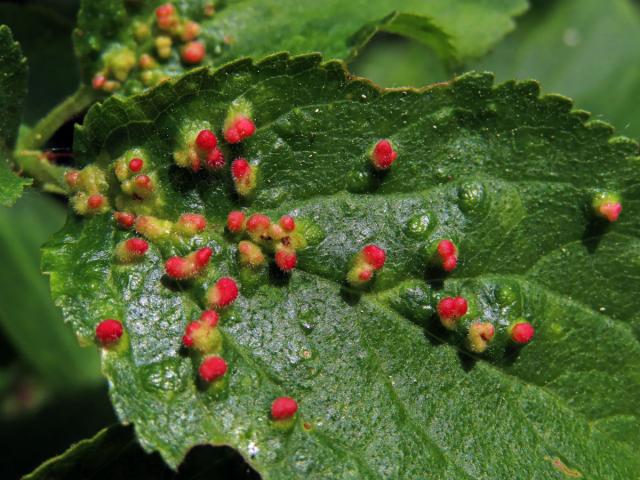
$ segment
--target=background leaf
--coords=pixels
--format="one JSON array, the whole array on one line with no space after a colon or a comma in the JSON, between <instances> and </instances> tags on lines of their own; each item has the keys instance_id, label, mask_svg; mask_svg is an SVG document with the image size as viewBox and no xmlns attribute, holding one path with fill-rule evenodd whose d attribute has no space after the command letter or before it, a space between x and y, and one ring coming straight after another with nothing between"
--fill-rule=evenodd
<instances>
[{"instance_id":1,"label":"background leaf","mask_svg":"<svg viewBox=\"0 0 640 480\"><path fill-rule=\"evenodd\" d=\"M182 15L203 25L200 39L205 42L208 51L204 64L220 65L243 56L260 57L278 50L299 53L320 50L326 57L345 59L352 57L376 31L389 31L410 37L429 45L439 55L450 62L481 55L513 27L513 17L526 11L526 0L488 0L480 4L472 0L447 1L443 0L396 2L385 0L343 2L335 0L318 3L289 0L253 0L218 4L211 16L205 15L205 9L214 4L208 0L174 2ZM108 71L112 56L126 46L138 59L143 52L155 56L154 39L158 33L154 21L154 9L162 1L128 2L121 0L83 1L79 17L76 39L76 49L82 65L84 81L89 84L96 73ZM126 94L139 92L146 86L154 84L164 76L174 76L185 71L178 53L179 42L174 39L174 48L170 57L160 62L158 68L146 71L147 81L136 66L128 73L124 86L116 91ZM151 28L151 37L135 42L134 33L143 25Z\"/></svg>"},{"instance_id":2,"label":"background leaf","mask_svg":"<svg viewBox=\"0 0 640 480\"><path fill-rule=\"evenodd\" d=\"M36 192L29 192L10 209L0 207L0 264L4 266L0 271L0 326L18 352L49 387L59 391L66 391L100 381L99 362L94 352L79 347L70 330L62 321L61 315L51 299L46 279L40 272L40 248L47 238L63 226L66 216L65 208L56 200Z\"/></svg>"},{"instance_id":3,"label":"background leaf","mask_svg":"<svg viewBox=\"0 0 640 480\"><path fill-rule=\"evenodd\" d=\"M17 41L19 41L29 66L28 89L24 110L24 122L31 126L35 123L64 98L72 94L79 84L79 70L72 43L72 31L75 24L75 11L72 4L65 7L64 2L59 2L54 6L48 7L45 1L27 3L23 5L7 3L0 4L0 22L10 26Z\"/></svg>"},{"instance_id":4,"label":"background leaf","mask_svg":"<svg viewBox=\"0 0 640 480\"><path fill-rule=\"evenodd\" d=\"M26 61L22 55L19 45L13 41L10 29L4 25L0 25L0 205L11 205L20 195L24 186L30 184L29 180L19 178L10 171L11 155L16 139L21 116L23 103L26 92L27 70Z\"/></svg>"},{"instance_id":5,"label":"background leaf","mask_svg":"<svg viewBox=\"0 0 640 480\"><path fill-rule=\"evenodd\" d=\"M640 97L640 72L637 67L640 62L640 9L638 3L627 0L614 0L610 2L602 2L595 0L566 0L537 2L531 12L520 20L518 29L511 35L487 58L478 63L475 67L496 72L499 79L535 78L541 81L547 91L558 92L573 96L580 105L619 125L624 134L640 138L640 111L631 105L629 99Z\"/></svg>"},{"instance_id":6,"label":"background leaf","mask_svg":"<svg viewBox=\"0 0 640 480\"><path fill-rule=\"evenodd\" d=\"M380 91L363 80L350 80L339 63L320 64L319 56L289 58L279 54L255 64L242 60L212 73L204 69L126 101L116 97L92 108L76 137L80 158L112 172L113 161L130 148L142 148L149 173L156 175L159 203L126 204L173 221L186 210L205 214L212 228L187 243L153 242L145 260L132 266L113 264L113 248L132 233L117 230L109 214L71 220L45 251L45 269L50 272L54 297L80 337L92 339L97 322L106 317L122 318L128 334L127 346L103 353L103 367L113 387L112 398L121 420L134 423L140 443L176 467L193 444L230 444L267 478L513 478L555 478L563 468L585 477L630 479L638 470L637 447L640 344L631 326L638 310L634 295L617 304L618 293L634 291L638 276L638 144L612 134L612 128L572 109L570 100L557 96L540 96L535 82L493 84L490 74L472 74L423 90ZM240 154L260 166L258 185L252 199L239 203L226 170L222 175L193 174L175 166L172 158L185 123L209 121L218 133L230 104L243 100L251 104L259 133L240 146L221 145L228 160ZM272 269L250 272L238 267L236 241L222 230L228 212L241 206L270 215L294 214L310 242L291 277ZM196 383L198 359L180 348L184 327L204 308L203 290L224 274L240 280L241 298L222 314L223 353L230 366L224 388L217 394ZM493 323L498 330L496 344L484 355L470 355L463 337L443 331L433 313L438 298L460 294L470 299L473 318ZM217 251L211 269L200 280L177 287L164 278L163 260L205 244ZM343 287L349 261L369 242L387 249L389 259L370 290L358 294ZM460 247L461 263L453 275L443 278L426 267L423 250L442 238L453 238ZM608 228L592 219L590 199L601 188L619 192L625 207L620 222ZM387 137L397 145L399 159L387 175L376 176L368 165L367 152L378 139ZM270 401L284 393L299 399L300 413L290 431L275 427L269 417ZM518 352L506 346L506 327L519 316L535 324L536 340ZM111 172L110 202L127 202Z\"/></svg>"}]
</instances>

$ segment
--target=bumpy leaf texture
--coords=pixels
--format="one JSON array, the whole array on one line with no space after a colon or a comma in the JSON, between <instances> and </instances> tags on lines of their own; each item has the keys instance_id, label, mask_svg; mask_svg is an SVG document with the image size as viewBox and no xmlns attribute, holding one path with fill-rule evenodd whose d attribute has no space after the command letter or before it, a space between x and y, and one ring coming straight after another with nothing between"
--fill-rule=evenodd
<instances>
[{"instance_id":1,"label":"bumpy leaf texture","mask_svg":"<svg viewBox=\"0 0 640 480\"><path fill-rule=\"evenodd\" d=\"M103 369L110 381L112 400L122 421L132 422L145 449L157 450L170 465L177 466L192 446L205 443L232 445L266 478L553 478L561 476L631 479L640 470L637 399L640 392L638 328L639 176L637 143L620 137L560 96L540 96L536 82L493 84L491 74L472 73L422 90L381 90L366 81L350 77L339 62L321 63L320 57L276 55L258 62L240 61L213 72L204 68L127 101L114 97L92 108L76 135L77 150L95 176L103 172L109 184L100 188L111 206L175 222L185 212L203 214L208 228L189 237L175 232L169 223L164 234L152 233L148 253L138 261L122 264L113 259L117 244L138 234L118 227L109 213L73 217L45 250L44 268L50 273L54 297L82 341L92 343L96 326L104 317L122 320L125 333L116 346L103 349ZM239 264L238 237L224 229L228 212L264 213L274 220L287 213L297 219L298 266L289 274L282 274L271 259L253 269ZM186 325L208 307L204 292L224 275L235 278L241 289L236 302L220 311L221 344L215 348L228 364L226 376L209 386L197 379L201 358L181 345ZM221 172L178 167L173 159L205 124L214 130L227 163ZM215 250L211 262L195 279L175 282L166 277L163 262L172 255L185 255L205 245ZM143 157L155 190L143 198L126 194L113 169L133 154ZM367 243L386 249L387 262L363 288L344 283L353 260ZM229 109L251 106L257 132L240 144L228 145L220 132ZM440 298L460 295L468 299L469 310L454 332L443 329L435 312ZM619 194L624 208L618 221L610 225L593 217L592 198L602 189ZM237 196L228 163L240 155L249 160L257 175L251 196ZM433 248L440 239L453 239L459 250L458 268L446 274L431 263ZM387 172L373 171L367 156L380 138L390 138L399 157ZM466 330L477 321L492 323L496 335L484 353L471 352ZM507 341L508 325L522 317L536 328L534 340L518 349ZM271 420L271 402L282 394L296 398L300 409L291 421Z\"/></svg>"},{"instance_id":2,"label":"bumpy leaf texture","mask_svg":"<svg viewBox=\"0 0 640 480\"><path fill-rule=\"evenodd\" d=\"M176 12L158 18L154 12L158 6L168 4L162 1L88 0L82 2L75 39L85 82L94 84L100 92L128 94L135 93L197 65L219 65L246 56L261 57L279 50L297 54L318 50L328 58L347 59L351 57L378 31L393 32L416 39L432 47L440 57L452 62L482 55L514 27L513 17L523 13L527 7L526 0L487 0L480 3L474 0L413 0L409 1L383 0L326 1L318 2L291 0L257 0L218 2L207 0L188 0L169 2ZM196 61L184 59L182 52L192 42L201 43L206 47L204 56L195 56Z\"/></svg>"},{"instance_id":3,"label":"bumpy leaf texture","mask_svg":"<svg viewBox=\"0 0 640 480\"><path fill-rule=\"evenodd\" d=\"M26 60L23 56L19 45L14 41L9 28L0 24L0 204L7 206L12 204L20 195L24 186L30 184L29 180L19 178L10 169L13 148L15 143L22 113L22 109L27 87L27 69Z\"/></svg>"}]
</instances>

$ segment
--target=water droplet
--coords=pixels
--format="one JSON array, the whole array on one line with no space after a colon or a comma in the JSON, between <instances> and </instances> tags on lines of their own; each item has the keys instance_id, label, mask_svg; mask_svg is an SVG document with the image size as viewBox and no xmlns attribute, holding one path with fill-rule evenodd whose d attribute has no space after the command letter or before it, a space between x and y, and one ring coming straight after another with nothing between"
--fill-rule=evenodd
<instances>
[{"instance_id":1,"label":"water droplet","mask_svg":"<svg viewBox=\"0 0 640 480\"><path fill-rule=\"evenodd\" d=\"M326 236L326 234L322 228L317 224L304 219L298 222L298 227L308 246L309 245L316 245L322 242Z\"/></svg>"},{"instance_id":2,"label":"water droplet","mask_svg":"<svg viewBox=\"0 0 640 480\"><path fill-rule=\"evenodd\" d=\"M183 390L185 386L185 380L190 374L187 363L178 359L171 359L165 361L147 365L141 368L141 377L147 390L155 392L177 392Z\"/></svg>"},{"instance_id":3,"label":"water droplet","mask_svg":"<svg viewBox=\"0 0 640 480\"><path fill-rule=\"evenodd\" d=\"M312 333L317 324L318 315L312 310L301 312L298 316L298 321L301 327L303 332L308 335L308 334Z\"/></svg>"},{"instance_id":4,"label":"water droplet","mask_svg":"<svg viewBox=\"0 0 640 480\"><path fill-rule=\"evenodd\" d=\"M371 177L369 172L358 170L350 172L347 176L347 190L353 193L362 193L366 192L370 190L371 181Z\"/></svg>"},{"instance_id":5,"label":"water droplet","mask_svg":"<svg viewBox=\"0 0 640 480\"><path fill-rule=\"evenodd\" d=\"M264 189L259 192L259 198L261 203L266 207L275 207L283 203L289 195L289 191L284 188L279 187L275 188Z\"/></svg>"},{"instance_id":6,"label":"water droplet","mask_svg":"<svg viewBox=\"0 0 640 480\"><path fill-rule=\"evenodd\" d=\"M512 285L501 285L496 289L495 294L496 300L501 307L504 307L512 305L518 300L518 292L516 288Z\"/></svg>"},{"instance_id":7,"label":"water droplet","mask_svg":"<svg viewBox=\"0 0 640 480\"><path fill-rule=\"evenodd\" d=\"M435 226L435 221L433 221L429 214L423 213L414 216L410 218L407 224L407 233L411 236L417 238L426 238Z\"/></svg>"},{"instance_id":8,"label":"water droplet","mask_svg":"<svg viewBox=\"0 0 640 480\"><path fill-rule=\"evenodd\" d=\"M402 315L417 323L421 323L432 316L436 310L434 308L435 302L432 289L426 284L416 284L414 283L401 288L396 296L390 298L390 303L391 307Z\"/></svg>"},{"instance_id":9,"label":"water droplet","mask_svg":"<svg viewBox=\"0 0 640 480\"><path fill-rule=\"evenodd\" d=\"M483 203L485 198L485 194L483 185L475 182L470 182L468 183L462 183L458 192L459 204L462 211L467 213L473 211L479 210Z\"/></svg>"},{"instance_id":10,"label":"water droplet","mask_svg":"<svg viewBox=\"0 0 640 480\"><path fill-rule=\"evenodd\" d=\"M260 452L260 448L254 443L256 442L251 441L247 446L247 451L249 455L251 458L255 458L259 453Z\"/></svg>"}]
</instances>

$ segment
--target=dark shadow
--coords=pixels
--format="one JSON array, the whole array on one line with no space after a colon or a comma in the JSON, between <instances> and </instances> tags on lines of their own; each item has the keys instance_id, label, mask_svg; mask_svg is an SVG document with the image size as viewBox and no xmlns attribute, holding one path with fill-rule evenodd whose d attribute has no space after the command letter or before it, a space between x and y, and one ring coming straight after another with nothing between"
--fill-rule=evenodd
<instances>
[{"instance_id":1,"label":"dark shadow","mask_svg":"<svg viewBox=\"0 0 640 480\"><path fill-rule=\"evenodd\" d=\"M188 280L177 280L173 279L166 275L163 275L161 279L161 284L165 287L173 292L181 292L184 290L188 290L192 285L192 281Z\"/></svg>"},{"instance_id":2,"label":"dark shadow","mask_svg":"<svg viewBox=\"0 0 640 480\"><path fill-rule=\"evenodd\" d=\"M278 268L274 262L270 262L268 268L268 280L271 285L279 287L284 287L288 285L291 277L291 273L284 272Z\"/></svg>"},{"instance_id":3,"label":"dark shadow","mask_svg":"<svg viewBox=\"0 0 640 480\"><path fill-rule=\"evenodd\" d=\"M451 336L451 332L444 328L436 315L435 315L425 321L423 330L425 337L432 345L437 346L442 345L448 343L447 341Z\"/></svg>"},{"instance_id":4,"label":"dark shadow","mask_svg":"<svg viewBox=\"0 0 640 480\"><path fill-rule=\"evenodd\" d=\"M457 354L460 361L461 366L465 372L470 372L474 367L478 360L466 352L462 351L463 350L458 350Z\"/></svg>"},{"instance_id":5,"label":"dark shadow","mask_svg":"<svg viewBox=\"0 0 640 480\"><path fill-rule=\"evenodd\" d=\"M596 250L604 234L606 233L610 226L609 222L603 219L592 217L586 226L581 239L583 244L589 253L593 254Z\"/></svg>"},{"instance_id":6,"label":"dark shadow","mask_svg":"<svg viewBox=\"0 0 640 480\"><path fill-rule=\"evenodd\" d=\"M466 373L472 370L478 360L469 353L459 348L454 342L457 333L448 330L443 326L436 315L427 320L423 329L424 335L432 346L450 345L456 348L461 367Z\"/></svg>"},{"instance_id":7,"label":"dark shadow","mask_svg":"<svg viewBox=\"0 0 640 480\"><path fill-rule=\"evenodd\" d=\"M357 305L359 303L362 293L361 291L356 290L351 287L345 282L340 289L340 296L348 305L353 306Z\"/></svg>"},{"instance_id":8,"label":"dark shadow","mask_svg":"<svg viewBox=\"0 0 640 480\"><path fill-rule=\"evenodd\" d=\"M0 420L0 444L2 448L0 455L0 478L7 479L18 478L34 469L43 462L54 456L62 453L74 443L92 436L105 426L117 421L108 396L106 383L87 389L71 391L64 395L53 399L34 412Z\"/></svg>"},{"instance_id":9,"label":"dark shadow","mask_svg":"<svg viewBox=\"0 0 640 480\"><path fill-rule=\"evenodd\" d=\"M390 169L384 170L376 170L373 166L369 165L371 172L370 189L373 191L378 190L385 180L390 173Z\"/></svg>"},{"instance_id":10,"label":"dark shadow","mask_svg":"<svg viewBox=\"0 0 640 480\"><path fill-rule=\"evenodd\" d=\"M442 290L444 286L444 281L443 270L438 266L428 265L425 271L425 280L429 285L429 286L435 290Z\"/></svg>"},{"instance_id":11,"label":"dark shadow","mask_svg":"<svg viewBox=\"0 0 640 480\"><path fill-rule=\"evenodd\" d=\"M183 480L210 479L217 478L231 480L260 480L260 475L248 465L240 454L231 448L226 446L214 447L210 445L201 445L193 448L189 451L183 463L179 468L176 479Z\"/></svg>"},{"instance_id":12,"label":"dark shadow","mask_svg":"<svg viewBox=\"0 0 640 480\"><path fill-rule=\"evenodd\" d=\"M510 366L516 361L519 356L522 349L522 346L510 343L505 347L504 355L502 360L504 364Z\"/></svg>"}]
</instances>

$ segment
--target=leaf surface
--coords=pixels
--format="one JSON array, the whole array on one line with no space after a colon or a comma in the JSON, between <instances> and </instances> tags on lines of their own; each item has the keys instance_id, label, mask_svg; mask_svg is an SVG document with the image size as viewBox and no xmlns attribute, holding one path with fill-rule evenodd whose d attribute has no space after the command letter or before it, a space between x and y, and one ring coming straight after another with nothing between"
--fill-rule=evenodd
<instances>
[{"instance_id":1,"label":"leaf surface","mask_svg":"<svg viewBox=\"0 0 640 480\"><path fill-rule=\"evenodd\" d=\"M289 57L277 54L258 63L240 61L213 72L203 69L128 100L114 97L92 108L75 138L79 158L108 172L110 202L173 221L186 211L204 214L210 227L187 241L153 241L144 260L131 266L113 263L114 247L133 233L118 229L109 214L73 218L45 249L45 270L50 273L54 298L81 339L92 340L97 322L106 317L122 319L126 330L123 347L103 352L103 368L111 383L113 402L121 420L133 423L143 447L158 451L170 465L177 466L191 446L206 443L234 446L264 478L557 478L564 471L590 478L632 478L638 472L638 409L640 348L636 323L638 275L638 145L572 107L565 97L540 95L536 82L493 84L491 75L474 73L422 90L380 90L365 81L349 77L338 62L321 63L318 56ZM241 155L260 168L254 196L241 201L235 194L227 167L218 174L180 169L173 161L185 124L208 122L219 135L230 104L240 101L251 104L258 133L238 146L219 141L227 160ZM273 267L250 270L238 264L237 240L223 229L229 210L267 213L273 220L286 213L295 216L307 243L291 276ZM197 381L198 357L180 347L185 326L205 308L204 291L224 274L238 279L241 291L237 302L221 312L222 353L230 368L219 388L205 388ZM157 187L153 201L129 201L113 175L114 161L133 148L141 149ZM164 261L173 254L183 255L206 244L216 251L210 268L194 281L175 285L164 276ZM370 242L387 250L387 262L369 288L356 292L344 282L352 258ZM443 330L434 312L438 299L459 294L470 300L470 312L456 333ZM460 250L460 265L448 276L433 270L423 252L442 238L454 239ZM620 193L625 210L616 224L595 222L589 205L596 190L602 188ZM391 138L399 157L386 176L374 173L368 163L367 154L379 138ZM487 352L472 355L465 340L466 328L474 320L491 322L497 337ZM301 408L290 430L274 424L268 415L272 400L282 394L296 398ZM537 330L533 342L518 350L507 345L507 325L518 318L527 318Z\"/></svg>"},{"instance_id":2,"label":"leaf surface","mask_svg":"<svg viewBox=\"0 0 640 480\"><path fill-rule=\"evenodd\" d=\"M13 173L10 168L13 148L15 143L22 114L22 109L27 87L27 69L26 60L23 56L19 46L13 39L10 29L4 25L0 25L0 204L7 206L12 204L20 196L24 186L30 184L29 180L20 178Z\"/></svg>"},{"instance_id":3,"label":"leaf surface","mask_svg":"<svg viewBox=\"0 0 640 480\"><path fill-rule=\"evenodd\" d=\"M439 56L450 62L480 56L514 27L513 18L527 10L526 0L486 0L480 3L472 0L391 1L387 0L302 2L295 0L255 0L227 2L214 8L209 0L174 2L181 22L187 20L195 21L202 27L198 40L204 42L207 54L201 64L219 66L227 62L247 56L260 57L280 50L296 54L319 51L328 58L349 59L378 31L387 31L413 38L432 47ZM162 1L128 2L122 0L87 0L82 3L75 40L86 83L90 83L97 73L120 83L107 85L102 89L125 94L137 92L166 78L183 73L188 66L180 58L181 49L188 43L178 33L160 29L155 19L154 10ZM117 53L130 64L132 53L137 62L142 54L150 54L156 63L151 67L130 66L119 78L113 67ZM164 59L154 43L161 35L174 38L169 54Z\"/></svg>"}]
</instances>

